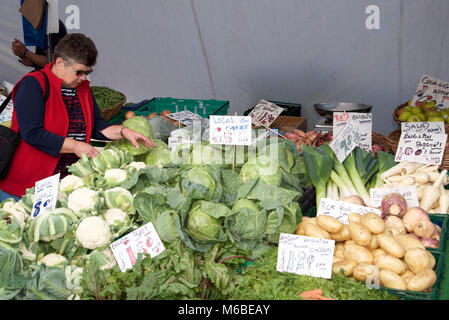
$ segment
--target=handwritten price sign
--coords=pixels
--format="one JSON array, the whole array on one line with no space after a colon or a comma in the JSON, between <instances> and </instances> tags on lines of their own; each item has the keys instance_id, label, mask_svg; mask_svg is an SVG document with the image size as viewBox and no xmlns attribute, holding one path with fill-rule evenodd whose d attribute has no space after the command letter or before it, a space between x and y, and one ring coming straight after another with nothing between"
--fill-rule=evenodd
<instances>
[{"instance_id":1,"label":"handwritten price sign","mask_svg":"<svg viewBox=\"0 0 449 320\"><path fill-rule=\"evenodd\" d=\"M197 120L202 119L202 117L195 113L194 113L187 110L179 112L166 114L168 115L166 116L181 123L185 125L189 125L192 124L193 121Z\"/></svg>"},{"instance_id":2,"label":"handwritten price sign","mask_svg":"<svg viewBox=\"0 0 449 320\"><path fill-rule=\"evenodd\" d=\"M122 272L124 272L128 269L132 268L136 261L139 253L149 254L152 258L163 252L165 248L158 235L152 223L150 222L121 238L110 244L110 247L119 266Z\"/></svg>"},{"instance_id":3,"label":"handwritten price sign","mask_svg":"<svg viewBox=\"0 0 449 320\"><path fill-rule=\"evenodd\" d=\"M436 107L440 110L449 108L449 83L445 81L432 77L428 75L423 75L420 80L415 94L412 100L412 105L418 105L421 103L434 101Z\"/></svg>"},{"instance_id":4,"label":"handwritten price sign","mask_svg":"<svg viewBox=\"0 0 449 320\"><path fill-rule=\"evenodd\" d=\"M262 99L259 102L248 115L253 119L256 125L263 125L269 127L284 110L284 109L268 101Z\"/></svg>"},{"instance_id":5,"label":"handwritten price sign","mask_svg":"<svg viewBox=\"0 0 449 320\"><path fill-rule=\"evenodd\" d=\"M38 181L35 183L35 187L33 207L31 214L31 218L33 219L42 214L56 207L57 199L59 188L60 173Z\"/></svg>"},{"instance_id":6,"label":"handwritten price sign","mask_svg":"<svg viewBox=\"0 0 449 320\"><path fill-rule=\"evenodd\" d=\"M359 144L360 138L360 133L354 129L353 121L349 121L345 126L333 139L330 145L336 156L340 162L343 162L346 158L354 149Z\"/></svg>"},{"instance_id":7,"label":"handwritten price sign","mask_svg":"<svg viewBox=\"0 0 449 320\"><path fill-rule=\"evenodd\" d=\"M353 213L357 213L361 215L369 213L375 213L381 216L381 211L378 209L370 207L362 206L341 201L339 201L327 198L323 198L320 202L319 207L317 211L317 216L322 215L326 215L331 216L335 218L339 221L344 224L348 224L348 220L349 214Z\"/></svg>"},{"instance_id":8,"label":"handwritten price sign","mask_svg":"<svg viewBox=\"0 0 449 320\"><path fill-rule=\"evenodd\" d=\"M247 116L212 116L211 114L209 123L210 125L210 144L237 145L251 145L252 141L252 136L251 117Z\"/></svg>"},{"instance_id":9,"label":"handwritten price sign","mask_svg":"<svg viewBox=\"0 0 449 320\"><path fill-rule=\"evenodd\" d=\"M334 240L325 239L281 233L279 239L277 263L277 271L293 273L300 275L305 275L322 278L331 279L332 271L332 266L335 243Z\"/></svg>"},{"instance_id":10,"label":"handwritten price sign","mask_svg":"<svg viewBox=\"0 0 449 320\"><path fill-rule=\"evenodd\" d=\"M352 122L355 131L357 131L360 137L358 144L359 147L368 151L371 151L372 147L372 113L342 112L334 112L333 117L333 133L335 137L344 129L348 122Z\"/></svg>"}]
</instances>

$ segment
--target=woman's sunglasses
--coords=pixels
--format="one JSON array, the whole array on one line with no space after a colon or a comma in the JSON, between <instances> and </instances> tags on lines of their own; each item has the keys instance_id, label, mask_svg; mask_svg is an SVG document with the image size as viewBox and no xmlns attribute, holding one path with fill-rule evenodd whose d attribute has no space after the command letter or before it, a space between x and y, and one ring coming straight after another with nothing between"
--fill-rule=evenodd
<instances>
[{"instance_id":1,"label":"woman's sunglasses","mask_svg":"<svg viewBox=\"0 0 449 320\"><path fill-rule=\"evenodd\" d=\"M85 75L87 76L93 72L92 68L91 70L86 70L88 71L82 70L76 70L76 76L80 76Z\"/></svg>"}]
</instances>

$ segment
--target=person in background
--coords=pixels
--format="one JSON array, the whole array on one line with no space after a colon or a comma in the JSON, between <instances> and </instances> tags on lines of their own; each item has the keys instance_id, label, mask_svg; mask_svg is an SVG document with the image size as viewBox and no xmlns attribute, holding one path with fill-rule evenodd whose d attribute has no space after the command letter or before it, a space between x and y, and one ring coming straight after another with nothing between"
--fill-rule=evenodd
<instances>
[{"instance_id":1,"label":"person in background","mask_svg":"<svg viewBox=\"0 0 449 320\"><path fill-rule=\"evenodd\" d=\"M15 38L12 44L12 52L19 58L19 62L26 66L35 68L35 70L40 70L49 62L47 54L48 48L42 48L37 45L34 53L27 49L23 42ZM67 31L63 22L59 19L59 33L50 33L50 44L51 52L54 52L54 48L63 37L67 35Z\"/></svg>"},{"instance_id":2,"label":"person in background","mask_svg":"<svg viewBox=\"0 0 449 320\"><path fill-rule=\"evenodd\" d=\"M25 194L27 188L33 187L37 181L58 173L63 177L68 174L67 167L74 163L84 154L90 157L98 156L98 150L89 144L91 138L102 140L118 140L123 138L128 139L137 149L140 141L146 148L155 147L154 142L138 132L120 125L112 125L104 120L94 98L86 76L92 72L97 59L98 53L95 44L91 39L80 33L74 33L64 36L55 48L54 61L46 65L42 70L32 72L23 77L13 88L12 95L14 109L11 128L20 134L21 140L15 154L7 177L0 181L0 202L8 198L19 200L21 196ZM43 101L48 89L48 100ZM48 88L45 79L45 75L48 79Z\"/></svg>"}]
</instances>

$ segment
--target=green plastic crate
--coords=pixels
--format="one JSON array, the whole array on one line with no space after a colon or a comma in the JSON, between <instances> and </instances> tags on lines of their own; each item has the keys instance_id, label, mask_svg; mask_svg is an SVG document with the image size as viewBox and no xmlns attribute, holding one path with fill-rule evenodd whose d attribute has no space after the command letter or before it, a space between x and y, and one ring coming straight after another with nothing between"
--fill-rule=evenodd
<instances>
[{"instance_id":1,"label":"green plastic crate","mask_svg":"<svg viewBox=\"0 0 449 320\"><path fill-rule=\"evenodd\" d=\"M434 270L436 274L437 278L436 282L428 292L421 292L404 290L400 290L383 287L381 285L380 290L385 290L394 295L398 296L402 300L438 300L441 293L441 287L440 285L444 275L445 261L445 254L433 251L427 250L432 253L436 260L436 265Z\"/></svg>"},{"instance_id":2,"label":"green plastic crate","mask_svg":"<svg viewBox=\"0 0 449 320\"><path fill-rule=\"evenodd\" d=\"M159 114L164 110L168 110L173 113L187 110L196 113L204 118L209 118L210 115L227 115L229 107L229 101L223 100L209 100L187 99L178 99L167 97L152 98L150 101L134 111L137 116L147 116L152 113L155 112ZM124 115L129 110L122 110L118 115L109 120L110 123L119 124L124 121Z\"/></svg>"},{"instance_id":3,"label":"green plastic crate","mask_svg":"<svg viewBox=\"0 0 449 320\"><path fill-rule=\"evenodd\" d=\"M441 226L441 230L439 244L439 248L425 248L430 251L435 251L441 253L445 253L446 248L446 244L448 240L449 216L446 214L429 214L431 221Z\"/></svg>"}]
</instances>

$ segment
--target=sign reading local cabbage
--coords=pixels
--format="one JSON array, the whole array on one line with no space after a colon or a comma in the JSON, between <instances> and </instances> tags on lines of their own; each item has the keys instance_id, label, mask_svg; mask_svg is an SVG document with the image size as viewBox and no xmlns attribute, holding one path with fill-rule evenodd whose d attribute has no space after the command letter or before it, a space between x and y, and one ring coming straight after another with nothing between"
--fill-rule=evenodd
<instances>
[{"instance_id":1,"label":"sign reading local cabbage","mask_svg":"<svg viewBox=\"0 0 449 320\"><path fill-rule=\"evenodd\" d=\"M168 117L172 119L180 122L185 125L188 125L192 124L193 121L198 120L203 118L199 115L195 113L191 112L187 110L183 110L185 111L182 111L174 113L168 113L167 116Z\"/></svg>"},{"instance_id":2,"label":"sign reading local cabbage","mask_svg":"<svg viewBox=\"0 0 449 320\"><path fill-rule=\"evenodd\" d=\"M370 207L362 206L350 203L335 200L327 198L323 198L320 202L319 207L317 211L317 215L327 215L335 218L339 221L344 224L349 224L348 217L351 213L356 213L361 215L369 213L375 213L381 216L381 211L378 209Z\"/></svg>"},{"instance_id":3,"label":"sign reading local cabbage","mask_svg":"<svg viewBox=\"0 0 449 320\"><path fill-rule=\"evenodd\" d=\"M153 258L163 252L165 248L152 223L150 222L126 235L110 244L110 247L119 266L121 271L124 272L128 269L132 268L136 261L139 253L149 254Z\"/></svg>"},{"instance_id":4,"label":"sign reading local cabbage","mask_svg":"<svg viewBox=\"0 0 449 320\"><path fill-rule=\"evenodd\" d=\"M395 157L396 162L406 161L422 163L432 165L441 165L444 154L444 152L447 136L443 122L416 122L412 123L403 123L401 127L401 134Z\"/></svg>"},{"instance_id":5,"label":"sign reading local cabbage","mask_svg":"<svg viewBox=\"0 0 449 320\"><path fill-rule=\"evenodd\" d=\"M357 131L360 137L358 142L358 146L368 152L372 150L372 113L341 112L333 112L333 133L335 137L345 128L347 123L352 122L353 127L355 131Z\"/></svg>"},{"instance_id":6,"label":"sign reading local cabbage","mask_svg":"<svg viewBox=\"0 0 449 320\"><path fill-rule=\"evenodd\" d=\"M349 120L344 127L338 134L334 136L333 140L331 141L330 146L334 152L337 158L342 163L346 158L355 148L359 144L360 136L359 132L354 126L355 122Z\"/></svg>"},{"instance_id":7,"label":"sign reading local cabbage","mask_svg":"<svg viewBox=\"0 0 449 320\"><path fill-rule=\"evenodd\" d=\"M281 272L287 272L296 274L322 278L331 279L332 273L332 266L334 251L335 241L333 240L281 233L279 239L277 263L276 271Z\"/></svg>"},{"instance_id":8,"label":"sign reading local cabbage","mask_svg":"<svg viewBox=\"0 0 449 320\"><path fill-rule=\"evenodd\" d=\"M38 181L35 183L35 187L33 207L31 214L31 218L33 219L42 214L56 207L56 204L58 195L59 187L60 173L57 174Z\"/></svg>"},{"instance_id":9,"label":"sign reading local cabbage","mask_svg":"<svg viewBox=\"0 0 449 320\"><path fill-rule=\"evenodd\" d=\"M419 207L419 202L417 194L416 186L406 186L408 187L386 188L370 188L370 197L372 202L371 204L375 207L379 207L381 204L383 198L387 195L393 193L398 193L403 196L407 203L407 207L410 208L415 207Z\"/></svg>"},{"instance_id":10,"label":"sign reading local cabbage","mask_svg":"<svg viewBox=\"0 0 449 320\"><path fill-rule=\"evenodd\" d=\"M210 135L210 144L237 145L251 145L252 140L252 136L251 117L247 116L216 116L210 115L210 127L209 131Z\"/></svg>"},{"instance_id":11,"label":"sign reading local cabbage","mask_svg":"<svg viewBox=\"0 0 449 320\"><path fill-rule=\"evenodd\" d=\"M262 99L252 110L248 115L253 119L256 125L261 125L269 127L284 110L284 109L268 101Z\"/></svg>"},{"instance_id":12,"label":"sign reading local cabbage","mask_svg":"<svg viewBox=\"0 0 449 320\"><path fill-rule=\"evenodd\" d=\"M412 99L412 105L416 106L423 102L429 102L434 101L436 107L440 110L449 108L449 83L445 81L438 79L428 75L423 75L420 80L418 85L417 90Z\"/></svg>"}]
</instances>

